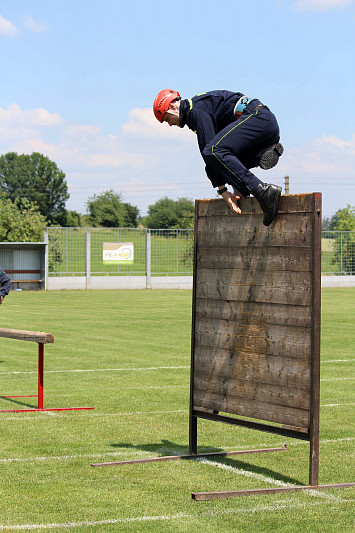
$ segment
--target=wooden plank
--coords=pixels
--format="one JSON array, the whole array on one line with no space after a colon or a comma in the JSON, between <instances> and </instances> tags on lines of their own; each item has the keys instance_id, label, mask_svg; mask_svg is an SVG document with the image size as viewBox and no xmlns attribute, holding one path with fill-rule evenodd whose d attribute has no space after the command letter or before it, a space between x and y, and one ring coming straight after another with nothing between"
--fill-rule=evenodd
<instances>
[{"instance_id":1,"label":"wooden plank","mask_svg":"<svg viewBox=\"0 0 355 533\"><path fill-rule=\"evenodd\" d=\"M246 352L259 353L267 355L280 355L310 360L311 340L311 330L308 328L301 328L289 326L272 325L244 324L237 323L215 319L196 319L196 345L215 347Z\"/></svg>"},{"instance_id":2,"label":"wooden plank","mask_svg":"<svg viewBox=\"0 0 355 533\"><path fill-rule=\"evenodd\" d=\"M278 215L293 213L307 213L312 212L312 194L300 194L298 195L293 195L281 196L279 204ZM209 199L207 200L196 200L196 206L197 216L202 217L224 216L235 217L223 199ZM239 202L242 212L241 219L253 214L263 215L261 209L256 199L252 197L248 198L242 198Z\"/></svg>"},{"instance_id":3,"label":"wooden plank","mask_svg":"<svg viewBox=\"0 0 355 533\"><path fill-rule=\"evenodd\" d=\"M294 306L282 304L276 305L270 305L269 303L249 302L237 303L231 300L226 300L202 298L196 298L196 316L199 318L227 320L232 321L245 321L247 319L250 324L276 324L303 327L311 327L311 308L304 306Z\"/></svg>"},{"instance_id":4,"label":"wooden plank","mask_svg":"<svg viewBox=\"0 0 355 533\"><path fill-rule=\"evenodd\" d=\"M302 427L309 427L310 419L308 410L293 408L256 400L237 398L214 392L202 391L194 389L193 399L194 409L204 408L216 411L258 419L276 423Z\"/></svg>"},{"instance_id":5,"label":"wooden plank","mask_svg":"<svg viewBox=\"0 0 355 533\"><path fill-rule=\"evenodd\" d=\"M210 347L196 346L195 350L194 365L195 372L200 373L212 372L222 377L229 378L236 378L256 384L262 383L277 386L296 388L302 390L306 395L310 390L310 363L306 360L302 360L279 356L267 356L259 354L233 350L227 350Z\"/></svg>"},{"instance_id":6,"label":"wooden plank","mask_svg":"<svg viewBox=\"0 0 355 533\"><path fill-rule=\"evenodd\" d=\"M41 283L44 281L41 279L13 279L12 278L11 283Z\"/></svg>"},{"instance_id":7,"label":"wooden plank","mask_svg":"<svg viewBox=\"0 0 355 533\"><path fill-rule=\"evenodd\" d=\"M260 266L265 270L270 271L311 272L311 251L307 248L298 247L292 248L273 247L267 250L267 259L265 262L265 248L261 247L240 247L237 241L233 240L229 247L221 246L199 245L197 253L198 268L207 268L245 270L251 271L260 270Z\"/></svg>"},{"instance_id":8,"label":"wooden plank","mask_svg":"<svg viewBox=\"0 0 355 533\"><path fill-rule=\"evenodd\" d=\"M311 300L311 286L309 273L285 272L280 273L276 272L271 272L255 271L253 275L247 271L241 271L206 269L199 269L196 281L196 297L226 300L232 300L242 302L257 302L273 304L304 305L309 307Z\"/></svg>"},{"instance_id":9,"label":"wooden plank","mask_svg":"<svg viewBox=\"0 0 355 533\"><path fill-rule=\"evenodd\" d=\"M20 273L27 274L40 274L41 272L41 270L12 270L6 269L6 273L9 274L22 274Z\"/></svg>"},{"instance_id":10,"label":"wooden plank","mask_svg":"<svg viewBox=\"0 0 355 533\"><path fill-rule=\"evenodd\" d=\"M300 247L311 248L311 234L309 217L303 214L293 214L278 218L278 224L267 227L263 226L262 222L252 217L245 219L241 217L231 215L231 218L220 216L197 218L198 242L199 247L204 245L227 247L234 241L241 247L255 246L265 248L265 254L273 252L268 249L277 246Z\"/></svg>"},{"instance_id":11,"label":"wooden plank","mask_svg":"<svg viewBox=\"0 0 355 533\"><path fill-rule=\"evenodd\" d=\"M5 328L0 328L0 337L8 338L17 340L30 341L40 343L54 343L54 336L49 333L28 331L24 330L9 329Z\"/></svg>"},{"instance_id":12,"label":"wooden plank","mask_svg":"<svg viewBox=\"0 0 355 533\"><path fill-rule=\"evenodd\" d=\"M250 380L244 380L237 377L232 377L222 376L212 370L210 374L207 369L204 373L195 371L194 378L194 389L207 392L205 394L214 393L223 395L227 398L233 397L237 399L266 402L282 406L299 408L309 410L310 404L309 392L293 387L251 382Z\"/></svg>"}]
</instances>

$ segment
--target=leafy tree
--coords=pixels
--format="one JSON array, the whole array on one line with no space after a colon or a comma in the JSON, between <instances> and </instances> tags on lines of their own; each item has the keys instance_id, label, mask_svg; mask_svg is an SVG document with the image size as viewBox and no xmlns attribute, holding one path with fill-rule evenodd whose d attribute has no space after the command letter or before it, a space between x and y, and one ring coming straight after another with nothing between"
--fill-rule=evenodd
<instances>
[{"instance_id":1,"label":"leafy tree","mask_svg":"<svg viewBox=\"0 0 355 533\"><path fill-rule=\"evenodd\" d=\"M334 247L335 254L333 260L332 259L333 264L339 264L343 272L354 275L355 273L355 207L348 204L347 207L337 211L337 212L334 216L334 222L333 229L340 233L335 234Z\"/></svg>"},{"instance_id":2,"label":"leafy tree","mask_svg":"<svg viewBox=\"0 0 355 533\"><path fill-rule=\"evenodd\" d=\"M83 225L82 222L82 215L73 209L72 211L67 211L66 214L66 221L64 225L64 226L69 227L80 227Z\"/></svg>"},{"instance_id":3,"label":"leafy tree","mask_svg":"<svg viewBox=\"0 0 355 533\"><path fill-rule=\"evenodd\" d=\"M14 203L9 199L2 196L0 198L0 241L5 242L43 242L43 233L47 225L44 217L39 211L37 206L31 203L26 199L17 199Z\"/></svg>"},{"instance_id":4,"label":"leafy tree","mask_svg":"<svg viewBox=\"0 0 355 533\"><path fill-rule=\"evenodd\" d=\"M61 264L64 260L64 254L65 252L63 238L63 230L59 227L50 227L48 230L48 266L49 272L55 272L57 265Z\"/></svg>"},{"instance_id":5,"label":"leafy tree","mask_svg":"<svg viewBox=\"0 0 355 533\"><path fill-rule=\"evenodd\" d=\"M148 207L148 215L144 221L148 228L163 229L171 229L180 228L184 229L193 228L194 224L194 204L192 200L185 198L181 198L177 200L174 200L164 197Z\"/></svg>"},{"instance_id":6,"label":"leafy tree","mask_svg":"<svg viewBox=\"0 0 355 533\"><path fill-rule=\"evenodd\" d=\"M30 155L19 155L13 151L4 155L0 156L0 188L6 195L10 199L14 202L18 197L25 198L31 203L37 203L40 213L51 223L64 224L66 219L65 201L69 198L67 185L64 172L58 168L56 164L48 158L39 153L33 153Z\"/></svg>"},{"instance_id":7,"label":"leafy tree","mask_svg":"<svg viewBox=\"0 0 355 533\"><path fill-rule=\"evenodd\" d=\"M322 230L326 230L330 231L334 229L335 219L335 215L331 216L333 217L324 217L322 220Z\"/></svg>"},{"instance_id":8,"label":"leafy tree","mask_svg":"<svg viewBox=\"0 0 355 533\"><path fill-rule=\"evenodd\" d=\"M138 218L139 211L137 207L127 203L122 202L122 198L121 194L116 193L111 189L99 195L95 195L87 200L87 205L90 221L94 226L113 227L137 227L138 223Z\"/></svg>"}]
</instances>

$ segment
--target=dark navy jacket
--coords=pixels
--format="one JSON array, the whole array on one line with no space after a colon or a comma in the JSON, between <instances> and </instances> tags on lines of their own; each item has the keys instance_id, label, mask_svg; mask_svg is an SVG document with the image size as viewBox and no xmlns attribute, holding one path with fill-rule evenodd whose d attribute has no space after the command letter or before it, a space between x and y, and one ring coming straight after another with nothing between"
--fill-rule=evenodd
<instances>
[{"instance_id":1,"label":"dark navy jacket","mask_svg":"<svg viewBox=\"0 0 355 533\"><path fill-rule=\"evenodd\" d=\"M224 90L217 90L204 93L196 96L191 99L182 100L180 104L180 126L186 126L197 134L199 148L201 153L207 144L212 140L214 136L224 128L236 120L233 113L236 103L244 94L237 92L237 93Z\"/></svg>"},{"instance_id":2,"label":"dark navy jacket","mask_svg":"<svg viewBox=\"0 0 355 533\"><path fill-rule=\"evenodd\" d=\"M11 280L10 278L4 271L0 269L0 296L6 296L10 291L11 284Z\"/></svg>"}]
</instances>

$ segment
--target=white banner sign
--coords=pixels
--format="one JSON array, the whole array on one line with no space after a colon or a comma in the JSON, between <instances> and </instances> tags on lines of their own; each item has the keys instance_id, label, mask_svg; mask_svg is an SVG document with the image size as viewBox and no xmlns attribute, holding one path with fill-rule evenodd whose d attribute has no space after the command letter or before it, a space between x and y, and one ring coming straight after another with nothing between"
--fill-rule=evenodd
<instances>
[{"instance_id":1,"label":"white banner sign","mask_svg":"<svg viewBox=\"0 0 355 533\"><path fill-rule=\"evenodd\" d=\"M106 264L125 264L123 265L133 264L134 260L134 246L132 242L117 243L113 242L103 242L103 263Z\"/></svg>"}]
</instances>

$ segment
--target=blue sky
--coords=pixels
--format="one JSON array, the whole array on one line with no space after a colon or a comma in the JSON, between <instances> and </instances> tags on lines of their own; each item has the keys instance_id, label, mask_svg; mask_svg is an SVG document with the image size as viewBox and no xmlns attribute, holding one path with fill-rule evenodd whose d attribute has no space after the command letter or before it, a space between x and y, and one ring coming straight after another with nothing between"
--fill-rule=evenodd
<instances>
[{"instance_id":1,"label":"blue sky","mask_svg":"<svg viewBox=\"0 0 355 533\"><path fill-rule=\"evenodd\" d=\"M220 3L196 0L192 2L122 2L116 0L4 0L0 2L0 43L2 72L0 86L0 152L30 153L37 151L49 157L65 172L70 194L67 208L83 212L88 197L112 188L123 195L124 200L138 206L142 215L146 214L148 206L163 197L215 198L215 192L205 174L195 135L187 129L170 128L157 122L152 113L152 103L158 91L164 88L176 88L185 99L207 90L222 89L235 90L257 98L270 107L278 118L285 152L276 168L268 171L256 170L256 175L264 181L284 185L284 176L290 175L290 193L323 192L323 216L330 216L348 204L355 204L355 12L355 0L228 0Z\"/></svg>"}]
</instances>

